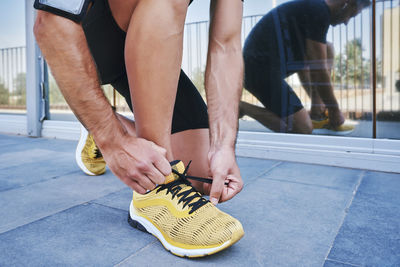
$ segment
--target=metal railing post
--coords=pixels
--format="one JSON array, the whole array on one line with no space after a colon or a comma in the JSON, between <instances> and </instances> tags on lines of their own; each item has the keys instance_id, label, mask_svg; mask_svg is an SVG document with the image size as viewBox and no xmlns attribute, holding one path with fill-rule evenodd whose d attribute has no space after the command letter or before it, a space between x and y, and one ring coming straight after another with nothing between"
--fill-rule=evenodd
<instances>
[{"instance_id":1,"label":"metal railing post","mask_svg":"<svg viewBox=\"0 0 400 267\"><path fill-rule=\"evenodd\" d=\"M43 97L45 90L45 77L44 79L45 64L35 40L33 32L33 27L35 19L35 11L33 7L33 0L28 0L25 2L26 30L26 63L27 67L26 78L26 96L27 118L27 132L28 136L37 137L41 137L42 122L45 117L46 109L44 105Z\"/></svg>"}]
</instances>

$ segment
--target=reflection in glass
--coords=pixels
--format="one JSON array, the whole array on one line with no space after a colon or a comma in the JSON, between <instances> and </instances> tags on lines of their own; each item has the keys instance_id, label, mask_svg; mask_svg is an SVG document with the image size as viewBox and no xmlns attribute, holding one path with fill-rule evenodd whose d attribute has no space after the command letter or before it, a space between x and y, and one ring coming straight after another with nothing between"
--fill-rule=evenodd
<instances>
[{"instance_id":1,"label":"reflection in glass","mask_svg":"<svg viewBox=\"0 0 400 267\"><path fill-rule=\"evenodd\" d=\"M277 132L310 133L341 135L347 135L354 132L355 126L350 123L346 123L344 115L348 117L349 113L345 114L340 108L344 102L335 91L334 78L333 72L336 67L335 52L332 44L327 42L328 30L331 25L347 24L351 18L355 16L371 3L367 0L360 0L348 1L299 0L289 1L272 10L263 17L252 30L246 40L243 52L245 64L245 88L261 102L263 106L241 101L240 106L240 116L246 115L256 120L271 130ZM355 39L345 44L346 54L346 81L350 76L348 61L356 62L356 58L362 58L362 44L359 40ZM353 71L354 90L357 91L356 84L358 79L364 80L363 75L357 75L354 70L359 68L355 64ZM299 95L294 88L300 86L304 88L307 94L306 98ZM311 100L310 111L306 110L304 98ZM338 61L341 66L342 55ZM347 95L347 105L349 105L349 96ZM361 65L367 63L360 60ZM295 79L293 74L297 74Z\"/></svg>"},{"instance_id":2,"label":"reflection in glass","mask_svg":"<svg viewBox=\"0 0 400 267\"><path fill-rule=\"evenodd\" d=\"M2 1L0 11L0 35L0 114L26 114L26 80L26 50L24 46L25 40L25 12L24 5L25 1L19 0L15 1Z\"/></svg>"},{"instance_id":3,"label":"reflection in glass","mask_svg":"<svg viewBox=\"0 0 400 267\"><path fill-rule=\"evenodd\" d=\"M376 21L378 33L381 38L377 43L377 78L378 78L376 99L377 109L377 138L384 138L400 139L400 1L387 0L377 3L377 14Z\"/></svg>"},{"instance_id":4,"label":"reflection in glass","mask_svg":"<svg viewBox=\"0 0 400 267\"><path fill-rule=\"evenodd\" d=\"M25 47L13 47L7 48L0 49L0 113L26 113L26 72L25 55L26 51Z\"/></svg>"},{"instance_id":5,"label":"reflection in glass","mask_svg":"<svg viewBox=\"0 0 400 267\"><path fill-rule=\"evenodd\" d=\"M49 69L49 90L50 112L50 120L72 121L76 121L77 119L66 102L53 76ZM103 85L102 88L106 96L111 104L115 107L118 112L123 115L131 118L132 114L124 98L110 85ZM84 90L84 88L81 89Z\"/></svg>"}]
</instances>

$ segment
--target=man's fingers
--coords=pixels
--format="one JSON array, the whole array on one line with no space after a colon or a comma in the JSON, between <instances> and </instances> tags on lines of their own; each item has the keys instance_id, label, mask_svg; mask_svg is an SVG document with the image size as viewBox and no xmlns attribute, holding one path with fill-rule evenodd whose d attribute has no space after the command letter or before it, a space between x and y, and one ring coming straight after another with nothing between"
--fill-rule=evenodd
<instances>
[{"instance_id":1,"label":"man's fingers","mask_svg":"<svg viewBox=\"0 0 400 267\"><path fill-rule=\"evenodd\" d=\"M231 199L242 190L243 186L243 184L240 179L233 175L229 175L226 180L228 183L227 187L224 188L223 193L220 200L222 202L227 201Z\"/></svg>"},{"instance_id":2,"label":"man's fingers","mask_svg":"<svg viewBox=\"0 0 400 267\"><path fill-rule=\"evenodd\" d=\"M172 172L170 163L168 161L165 157L160 156L159 158L158 156L156 160L154 160L153 164L159 171L163 176L164 177L161 183L163 183L165 179L165 176L169 175Z\"/></svg>"},{"instance_id":3,"label":"man's fingers","mask_svg":"<svg viewBox=\"0 0 400 267\"><path fill-rule=\"evenodd\" d=\"M165 176L153 165L154 166L150 167L150 171L147 175L151 181L155 184L163 184L165 181Z\"/></svg>"},{"instance_id":4,"label":"man's fingers","mask_svg":"<svg viewBox=\"0 0 400 267\"><path fill-rule=\"evenodd\" d=\"M140 174L135 177L134 178L139 185L143 188L147 190L151 190L155 188L156 185L150 179L150 178L143 174Z\"/></svg>"},{"instance_id":5,"label":"man's fingers","mask_svg":"<svg viewBox=\"0 0 400 267\"><path fill-rule=\"evenodd\" d=\"M157 151L160 154L165 157L166 157L167 153L166 149L157 145L153 142L149 141L153 149Z\"/></svg>"},{"instance_id":6,"label":"man's fingers","mask_svg":"<svg viewBox=\"0 0 400 267\"><path fill-rule=\"evenodd\" d=\"M224 188L224 177L221 177L223 176L219 174L217 175L213 175L213 182L211 187L210 196L210 201L215 205L217 205L220 199L222 192Z\"/></svg>"},{"instance_id":7,"label":"man's fingers","mask_svg":"<svg viewBox=\"0 0 400 267\"><path fill-rule=\"evenodd\" d=\"M125 181L125 182L131 189L140 194L144 194L148 191L145 189L136 182L132 180L127 180L129 181Z\"/></svg>"}]
</instances>

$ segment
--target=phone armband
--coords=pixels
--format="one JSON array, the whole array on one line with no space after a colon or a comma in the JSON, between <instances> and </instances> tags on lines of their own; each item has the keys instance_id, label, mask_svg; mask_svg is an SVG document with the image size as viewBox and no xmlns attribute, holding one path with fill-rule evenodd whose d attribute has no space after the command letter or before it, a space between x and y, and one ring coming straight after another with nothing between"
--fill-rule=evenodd
<instances>
[{"instance_id":1,"label":"phone armband","mask_svg":"<svg viewBox=\"0 0 400 267\"><path fill-rule=\"evenodd\" d=\"M52 13L72 20L76 22L81 22L85 15L87 11L89 4L94 0L35 0L34 4L34 8Z\"/></svg>"}]
</instances>

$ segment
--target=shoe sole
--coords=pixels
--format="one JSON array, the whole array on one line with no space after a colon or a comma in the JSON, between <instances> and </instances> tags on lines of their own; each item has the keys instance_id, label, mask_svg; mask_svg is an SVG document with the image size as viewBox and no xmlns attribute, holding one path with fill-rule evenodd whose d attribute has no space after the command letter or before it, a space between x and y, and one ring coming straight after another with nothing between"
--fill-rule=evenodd
<instances>
[{"instance_id":1,"label":"shoe sole","mask_svg":"<svg viewBox=\"0 0 400 267\"><path fill-rule=\"evenodd\" d=\"M80 134L80 138L77 146L75 155L76 159L76 161L80 169L86 174L91 176L95 176L97 175L93 173L87 169L82 160L81 155L83 149L85 145L87 137L88 137L88 132L85 128L85 130L82 129L83 126L81 126Z\"/></svg>"},{"instance_id":2,"label":"shoe sole","mask_svg":"<svg viewBox=\"0 0 400 267\"><path fill-rule=\"evenodd\" d=\"M191 258L202 257L214 254L231 246L235 243L240 240L243 234L234 241L230 240L227 241L221 245L213 248L193 249L186 249L174 246L168 243L165 239L161 232L150 222L146 219L140 216L135 214L134 207L131 201L130 210L128 217L128 223L133 227L144 232L151 234L157 238L161 243L167 251L177 256L187 258Z\"/></svg>"}]
</instances>

